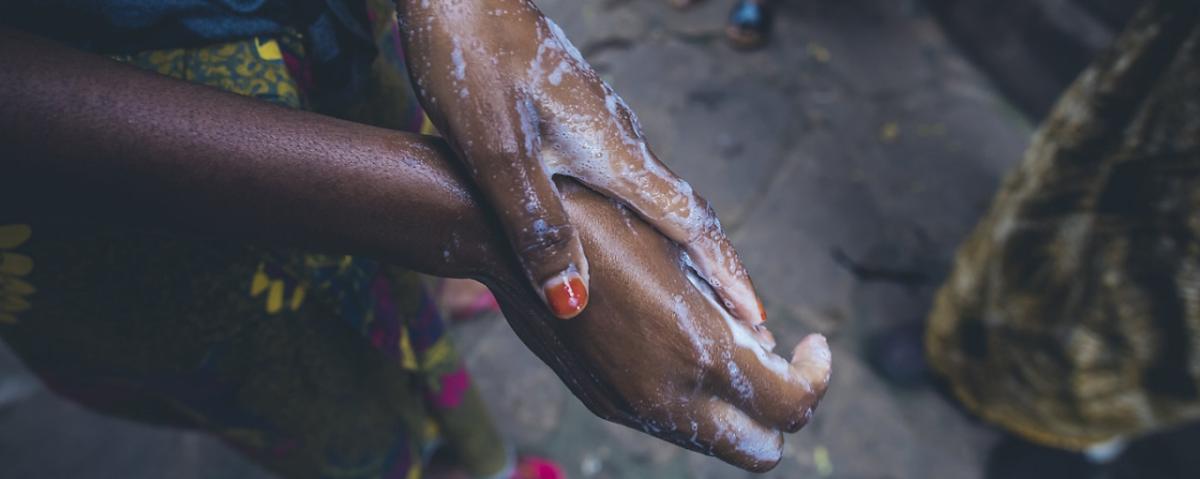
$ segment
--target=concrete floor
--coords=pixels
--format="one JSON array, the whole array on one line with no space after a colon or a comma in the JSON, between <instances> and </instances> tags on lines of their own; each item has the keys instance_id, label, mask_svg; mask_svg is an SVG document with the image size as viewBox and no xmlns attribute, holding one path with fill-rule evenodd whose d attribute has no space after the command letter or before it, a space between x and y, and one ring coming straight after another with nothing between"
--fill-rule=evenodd
<instances>
[{"instance_id":1,"label":"concrete floor","mask_svg":"<svg viewBox=\"0 0 1200 479\"><path fill-rule=\"evenodd\" d=\"M658 2L541 0L540 4L638 113L655 152L713 202L763 296L779 343L788 347L813 330L829 335L834 349L834 381L812 424L788 440L784 462L765 477L826 477L867 478L980 477L994 434L968 419L928 386L900 388L885 383L863 360L864 344L882 332L920 322L957 246L984 210L1003 173L1019 159L1032 130L955 51L917 1L782 2L773 43L765 50L743 54L727 47L720 32L728 2L710 1L681 14ZM522 446L550 454L570 469L573 477L607 478L670 477L722 478L753 477L715 460L671 447L641 434L595 420L499 322L460 327L461 344L502 425ZM835 259L835 251L879 275L855 275ZM556 392L531 398L528 390Z\"/></svg>"},{"instance_id":2,"label":"concrete floor","mask_svg":"<svg viewBox=\"0 0 1200 479\"><path fill-rule=\"evenodd\" d=\"M919 324L958 244L984 210L1002 174L1018 160L1032 130L946 40L917 0L790 1L779 7L774 42L764 50L746 53L727 48L721 33L727 2L712 0L680 13L658 0L541 0L537 1L637 112L656 153L714 203L764 298L779 344L789 346L813 330L829 335L834 351L834 381L812 424L787 440L785 460L765 477L922 478L979 478L997 434L970 420L925 382L903 387L887 383L866 364L864 345L888 331ZM455 334L505 433L522 449L559 459L573 478L733 478L753 475L594 418L519 342L502 321L492 319L459 325ZM205 436L140 426L100 417L49 396L17 371L15 359L0 353L0 477L202 477L258 477L266 474ZM55 461L33 460L55 450Z\"/></svg>"}]
</instances>

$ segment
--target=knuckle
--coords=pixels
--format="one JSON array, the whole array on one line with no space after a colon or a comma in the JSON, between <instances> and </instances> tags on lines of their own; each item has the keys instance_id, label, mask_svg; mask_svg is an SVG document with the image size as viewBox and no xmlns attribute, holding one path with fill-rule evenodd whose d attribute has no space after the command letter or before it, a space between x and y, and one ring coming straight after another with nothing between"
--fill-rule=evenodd
<instances>
[{"instance_id":1,"label":"knuckle","mask_svg":"<svg viewBox=\"0 0 1200 479\"><path fill-rule=\"evenodd\" d=\"M699 200L703 203L699 220L691 229L690 236L692 241L706 241L721 242L725 235L724 230L716 214L715 210L702 199Z\"/></svg>"},{"instance_id":2,"label":"knuckle","mask_svg":"<svg viewBox=\"0 0 1200 479\"><path fill-rule=\"evenodd\" d=\"M785 426L783 430L789 433L794 433L806 426L811 419L815 410L816 405L814 405L802 408L795 412L797 412Z\"/></svg>"},{"instance_id":3,"label":"knuckle","mask_svg":"<svg viewBox=\"0 0 1200 479\"><path fill-rule=\"evenodd\" d=\"M519 235L518 248L521 255L526 258L538 258L556 255L568 250L575 237L575 229L569 225L550 225L544 220L538 219Z\"/></svg>"}]
</instances>

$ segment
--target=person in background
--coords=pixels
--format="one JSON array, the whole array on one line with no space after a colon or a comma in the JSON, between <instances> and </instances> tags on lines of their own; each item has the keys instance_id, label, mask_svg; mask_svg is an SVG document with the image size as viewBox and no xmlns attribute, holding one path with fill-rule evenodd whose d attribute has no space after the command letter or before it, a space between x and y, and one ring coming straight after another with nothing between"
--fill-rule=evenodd
<instances>
[{"instance_id":1,"label":"person in background","mask_svg":"<svg viewBox=\"0 0 1200 479\"><path fill-rule=\"evenodd\" d=\"M770 6L770 0L735 0L734 4L728 15L725 31L726 37L734 47L742 49L752 49L761 47L767 42L773 21ZM686 8L699 0L668 0L675 8Z\"/></svg>"},{"instance_id":2,"label":"person in background","mask_svg":"<svg viewBox=\"0 0 1200 479\"><path fill-rule=\"evenodd\" d=\"M449 340L437 309L413 272L392 265L459 277L481 274L480 257L503 266L509 256L546 315L569 320L588 308L589 263L553 178L574 178L615 199L681 249L732 319L767 343L762 305L709 205L652 155L629 108L598 78L558 28L527 2L483 0L450 8L438 1L298 2L197 0L167 3L116 1L4 5L0 54L6 62L0 94L4 178L0 199L0 334L51 390L102 412L160 424L204 428L284 476L418 477L441 445L452 451L457 471L477 477L558 477L562 472L549 461L516 455L500 439ZM710 428L676 437L658 426L642 428L750 469L764 470L779 460L782 432L803 427L828 379L828 348L817 338L798 347L792 373L810 376L770 386L780 395L737 398L739 402L787 400L771 407L742 405L764 426L742 430L733 444ZM389 186L443 178L442 158L456 158L491 215L443 209L472 195L445 183L395 197ZM671 406L693 415L692 427L743 416L706 391L705 401ZM362 125L443 135L445 143L389 134ZM276 105L274 109L232 100L186 83L201 85ZM552 344L537 351L555 368L573 366ZM126 65L183 81L168 81L103 61L78 50L101 54ZM754 437L771 443L766 456L736 449ZM654 411L605 416L633 426ZM663 382L650 376L626 378L616 388ZM747 366L749 384L777 379ZM357 123L284 113L306 109ZM721 414L688 411L700 404L723 408ZM503 231L506 242L477 233ZM356 251L360 257L313 251ZM689 417L667 408L666 417Z\"/></svg>"},{"instance_id":3,"label":"person in background","mask_svg":"<svg viewBox=\"0 0 1200 479\"><path fill-rule=\"evenodd\" d=\"M1064 91L1034 136L1023 160L1004 182L989 210L959 249L952 271L938 292L926 326L924 347L929 364L967 409L1025 441L1048 448L1081 452L1101 464L1117 458L1129 442L1200 420L1200 222L1196 221L1200 191L1200 50L1200 3L1183 0L1153 0L1144 2L1123 33ZM1001 464L1016 477L1027 477L1039 463Z\"/></svg>"}]
</instances>

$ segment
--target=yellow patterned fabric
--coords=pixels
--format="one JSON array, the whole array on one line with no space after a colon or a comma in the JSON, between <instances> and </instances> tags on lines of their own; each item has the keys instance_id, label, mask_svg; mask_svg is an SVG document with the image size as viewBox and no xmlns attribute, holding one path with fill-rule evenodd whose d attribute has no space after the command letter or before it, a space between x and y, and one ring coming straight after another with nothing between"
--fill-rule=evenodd
<instances>
[{"instance_id":1,"label":"yellow patterned fabric","mask_svg":"<svg viewBox=\"0 0 1200 479\"><path fill-rule=\"evenodd\" d=\"M36 288L25 279L33 271L33 259L19 252L18 248L28 240L32 234L30 226L26 224L0 225L0 324L16 324L19 315L31 308L29 296L36 292Z\"/></svg>"},{"instance_id":2,"label":"yellow patterned fabric","mask_svg":"<svg viewBox=\"0 0 1200 479\"><path fill-rule=\"evenodd\" d=\"M1147 2L1108 52L1098 57L1065 93L1034 136L1024 159L1005 181L984 218L959 249L953 270L936 296L926 332L926 350L930 363L969 410L1027 440L1062 449L1084 449L1119 439L1129 439L1200 420L1200 117L1200 10L1196 2Z\"/></svg>"},{"instance_id":3,"label":"yellow patterned fabric","mask_svg":"<svg viewBox=\"0 0 1200 479\"><path fill-rule=\"evenodd\" d=\"M211 432L276 471L290 477L419 478L429 451L438 444L450 446L469 472L485 476L506 466L507 453L446 333L438 312L416 275L359 257L323 254L186 235L168 231L25 217L22 211L0 208L0 334L52 390L98 411L153 423L199 428ZM293 108L306 107L303 38L259 38L186 50L146 51L117 59L162 74ZM410 97L396 107L410 114L414 104ZM380 36L396 45L393 14L389 36ZM378 78L407 79L392 72Z\"/></svg>"},{"instance_id":4,"label":"yellow patterned fabric","mask_svg":"<svg viewBox=\"0 0 1200 479\"><path fill-rule=\"evenodd\" d=\"M192 82L212 86L223 90L288 106L299 107L305 106L298 86L290 73L284 60L279 41L271 38L255 38L250 40L190 49L155 50L128 55L114 56L117 60L141 66L156 72Z\"/></svg>"}]
</instances>

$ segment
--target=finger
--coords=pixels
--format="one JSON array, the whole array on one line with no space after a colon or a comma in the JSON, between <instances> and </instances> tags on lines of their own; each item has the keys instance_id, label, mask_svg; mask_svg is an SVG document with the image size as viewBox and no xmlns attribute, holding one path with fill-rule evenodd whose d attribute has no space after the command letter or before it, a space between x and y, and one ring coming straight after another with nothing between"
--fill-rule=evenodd
<instances>
[{"instance_id":1,"label":"finger","mask_svg":"<svg viewBox=\"0 0 1200 479\"><path fill-rule=\"evenodd\" d=\"M716 457L732 465L754 472L766 472L775 467L782 457L783 437L779 431L762 425L733 405L715 398L693 400L694 410L692 417L683 421L676 421L678 438L676 442L686 447Z\"/></svg>"},{"instance_id":2,"label":"finger","mask_svg":"<svg viewBox=\"0 0 1200 479\"><path fill-rule=\"evenodd\" d=\"M803 380L807 382L819 401L823 396L828 387L832 371L832 353L824 336L819 334L810 334L794 347L790 364Z\"/></svg>"},{"instance_id":3,"label":"finger","mask_svg":"<svg viewBox=\"0 0 1200 479\"><path fill-rule=\"evenodd\" d=\"M475 179L484 196L495 209L510 242L527 276L555 316L565 320L576 316L586 307L588 299L588 264L579 237L562 205L558 191L536 157L536 152L514 157L494 158L480 162Z\"/></svg>"},{"instance_id":4,"label":"finger","mask_svg":"<svg viewBox=\"0 0 1200 479\"><path fill-rule=\"evenodd\" d=\"M490 104L487 108L471 108L470 111L499 111L504 114L494 117L491 126L473 125L463 134L453 127L448 128L450 139L468 164L472 178L485 199L495 212L527 278L554 315L562 319L569 319L579 314L587 306L589 281L588 264L579 237L562 205L557 188L541 161L541 141L539 113L531 100L514 93L502 95L502 99L479 99Z\"/></svg>"},{"instance_id":5,"label":"finger","mask_svg":"<svg viewBox=\"0 0 1200 479\"><path fill-rule=\"evenodd\" d=\"M831 369L831 356L824 338L819 335L809 335L794 348L790 363L759 346L738 344L727 356L726 366L719 376L723 380L714 383L715 391L719 396L744 409L749 415L765 425L789 432L796 432L808 423L827 387ZM746 327L741 324L734 323L733 327Z\"/></svg>"},{"instance_id":6,"label":"finger","mask_svg":"<svg viewBox=\"0 0 1200 479\"><path fill-rule=\"evenodd\" d=\"M738 254L723 230L714 210L704 198L695 193L687 182L677 177L664 166L658 163L657 173L646 171L645 175L664 175L646 183L651 186L646 188L635 187L634 182L614 181L610 194L625 199L630 206L666 236L681 245L687 252L692 267L711 285L727 310L737 319L753 326L765 322L766 314ZM647 161L659 162L652 154L647 154ZM664 201L673 195L677 198Z\"/></svg>"},{"instance_id":7,"label":"finger","mask_svg":"<svg viewBox=\"0 0 1200 479\"><path fill-rule=\"evenodd\" d=\"M739 257L723 230L710 204L661 162L648 148L634 114L607 85L585 88L588 77L561 81L559 91L571 93L565 98L553 97L542 107L552 130L570 132L549 136L546 161L553 171L574 177L609 196L626 204L667 237L684 247L696 271L712 285L727 309L738 319L751 324L759 324L765 320L765 312ZM595 115L580 115L573 113L580 110L603 112ZM554 108L560 104L574 104L574 108Z\"/></svg>"},{"instance_id":8,"label":"finger","mask_svg":"<svg viewBox=\"0 0 1200 479\"><path fill-rule=\"evenodd\" d=\"M776 345L776 341L773 335L768 328L761 324L760 325L752 326L751 329L756 337L766 350L773 351Z\"/></svg>"},{"instance_id":9,"label":"finger","mask_svg":"<svg viewBox=\"0 0 1200 479\"><path fill-rule=\"evenodd\" d=\"M540 159L542 117L528 88L517 88L513 82L523 73L511 69L512 58L499 65L496 57L505 51L510 56L532 53L518 46L540 45L538 29L530 27L541 18L535 7L527 3L508 10L485 9L476 5L428 1L429 5L409 5L408 20L422 22L424 27L405 29L406 46L415 56L408 63L424 107L439 130L465 163L475 185L497 216L528 280L555 316L566 319L578 315L588 303L588 266L579 238L561 204L555 185ZM498 39L488 35L473 35L479 25L498 22L523 28L514 28Z\"/></svg>"}]
</instances>

